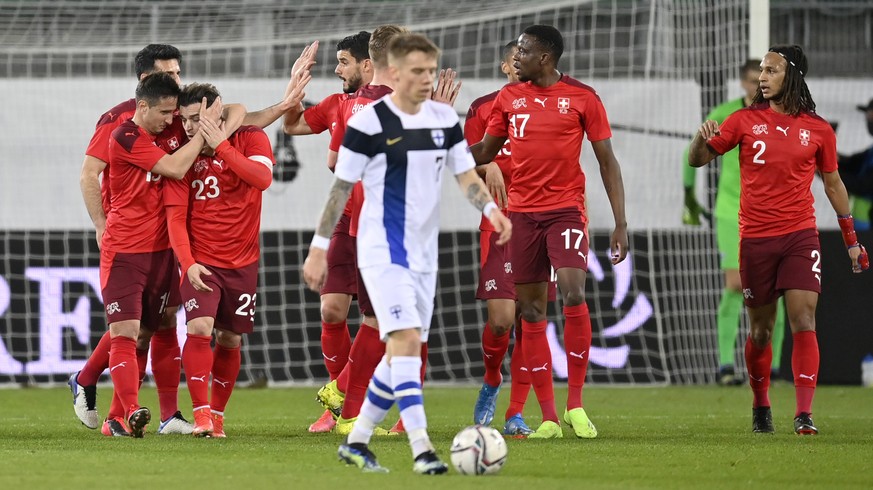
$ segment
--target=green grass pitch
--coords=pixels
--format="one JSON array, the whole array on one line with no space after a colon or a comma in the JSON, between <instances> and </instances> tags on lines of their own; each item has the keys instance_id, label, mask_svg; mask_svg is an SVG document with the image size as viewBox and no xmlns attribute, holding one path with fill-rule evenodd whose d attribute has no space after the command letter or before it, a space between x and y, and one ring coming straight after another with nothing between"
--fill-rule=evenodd
<instances>
[{"instance_id":1,"label":"green grass pitch","mask_svg":"<svg viewBox=\"0 0 873 490\"><path fill-rule=\"evenodd\" d=\"M362 474L355 468L342 466L334 455L342 437L331 434L309 434L305 429L320 413L312 388L266 389L237 389L227 410L226 440L156 435L157 423L151 423L143 440L107 438L78 424L67 389L0 389L0 489L199 488L252 490L266 488L361 490L368 489L489 488L537 490L607 488L871 488L873 476L873 390L856 387L822 387L817 390L814 413L820 436L800 437L793 435L793 387L783 383L771 389L776 435L752 435L749 388L707 387L621 388L590 386L585 391L586 406L601 435L595 440L578 440L567 428L561 441L508 440L508 463L498 475L481 477L463 476L456 473L435 477L414 475L411 471L411 457L405 437L375 438L371 447L391 473L387 475ZM470 421L477 388L424 387L431 436L440 454L447 459L452 436ZM141 395L142 404L158 410L154 388L146 388ZM535 427L539 410L531 394L526 417ZM99 389L98 407L106 411L110 389ZM502 424L508 393L502 393L496 420ZM180 390L180 406L189 407L188 393ZM557 389L559 405L566 398L566 390ZM385 426L396 421L396 408L387 418Z\"/></svg>"}]
</instances>

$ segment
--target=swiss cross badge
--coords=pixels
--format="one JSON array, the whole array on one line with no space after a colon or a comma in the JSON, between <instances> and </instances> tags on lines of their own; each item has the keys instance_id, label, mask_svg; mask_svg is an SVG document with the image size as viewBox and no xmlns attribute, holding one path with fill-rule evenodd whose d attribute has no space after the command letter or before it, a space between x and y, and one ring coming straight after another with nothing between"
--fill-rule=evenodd
<instances>
[{"instance_id":1,"label":"swiss cross badge","mask_svg":"<svg viewBox=\"0 0 873 490\"><path fill-rule=\"evenodd\" d=\"M558 100L558 108L560 113L565 114L567 113L570 106L570 100L569 98L559 97Z\"/></svg>"},{"instance_id":2,"label":"swiss cross badge","mask_svg":"<svg viewBox=\"0 0 873 490\"><path fill-rule=\"evenodd\" d=\"M801 145L806 146L808 146L810 139L810 131L806 129L800 129L799 132L799 137Z\"/></svg>"},{"instance_id":3,"label":"swiss cross badge","mask_svg":"<svg viewBox=\"0 0 873 490\"><path fill-rule=\"evenodd\" d=\"M176 137L172 137L168 142L169 147L174 150L179 148L179 142L177 138Z\"/></svg>"}]
</instances>

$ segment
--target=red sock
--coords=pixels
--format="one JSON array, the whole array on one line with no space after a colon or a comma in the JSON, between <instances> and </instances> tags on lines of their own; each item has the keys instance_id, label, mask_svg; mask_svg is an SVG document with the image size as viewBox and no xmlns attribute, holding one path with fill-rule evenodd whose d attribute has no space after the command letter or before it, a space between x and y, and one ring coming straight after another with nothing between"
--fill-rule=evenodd
<instances>
[{"instance_id":1,"label":"red sock","mask_svg":"<svg viewBox=\"0 0 873 490\"><path fill-rule=\"evenodd\" d=\"M344 367L340 373L336 378L337 386L341 393L345 393L347 391L348 387L349 372L351 367L351 363L347 363ZM350 357L351 355L351 349L350 351Z\"/></svg>"},{"instance_id":2,"label":"red sock","mask_svg":"<svg viewBox=\"0 0 873 490\"><path fill-rule=\"evenodd\" d=\"M364 400L368 384L374 373L376 367L385 353L385 344L381 342L378 330L368 326L362 325L357 334L351 349L349 357L349 366L348 384L345 394L345 399L343 405L342 418L347 419L357 417Z\"/></svg>"},{"instance_id":3,"label":"red sock","mask_svg":"<svg viewBox=\"0 0 873 490\"><path fill-rule=\"evenodd\" d=\"M486 323L482 335L482 343L483 359L485 367L484 382L492 387L499 386L502 382L503 377L501 373L502 363L508 348L510 338L509 331L500 336L496 336L492 331L490 324Z\"/></svg>"},{"instance_id":4,"label":"red sock","mask_svg":"<svg viewBox=\"0 0 873 490\"><path fill-rule=\"evenodd\" d=\"M136 348L136 354L138 369L139 387L141 387L145 379L148 360L149 349L140 349Z\"/></svg>"},{"instance_id":5,"label":"red sock","mask_svg":"<svg viewBox=\"0 0 873 490\"><path fill-rule=\"evenodd\" d=\"M161 329L156 331L151 340L152 365L153 375L157 390L161 414L161 421L165 421L172 417L178 410L178 388L180 383L181 365L181 353L175 328L171 329Z\"/></svg>"},{"instance_id":6,"label":"red sock","mask_svg":"<svg viewBox=\"0 0 873 490\"><path fill-rule=\"evenodd\" d=\"M772 345L768 343L766 347L760 348L754 345L751 340L751 337L747 337L745 348L745 356L750 385L753 392L753 407L769 407L770 403L768 392L770 384L770 378L772 358Z\"/></svg>"},{"instance_id":7,"label":"red sock","mask_svg":"<svg viewBox=\"0 0 873 490\"><path fill-rule=\"evenodd\" d=\"M524 338L524 347L525 363L528 367L535 392L542 411L543 421L559 422L555 406L552 376L552 362L550 349L546 335L547 320L532 323L522 320L522 334Z\"/></svg>"},{"instance_id":8,"label":"red sock","mask_svg":"<svg viewBox=\"0 0 873 490\"><path fill-rule=\"evenodd\" d=\"M210 344L212 336L195 335L188 333L182 354L182 360L187 380L187 384L192 401L192 405L195 410L200 408L209 406L209 377L213 362L213 354Z\"/></svg>"},{"instance_id":9,"label":"red sock","mask_svg":"<svg viewBox=\"0 0 873 490\"><path fill-rule=\"evenodd\" d=\"M421 356L422 364L420 372L420 376L422 387L425 380L426 371L428 356L428 344L425 342L421 344Z\"/></svg>"},{"instance_id":10,"label":"red sock","mask_svg":"<svg viewBox=\"0 0 873 490\"><path fill-rule=\"evenodd\" d=\"M523 410L531 388L531 383L529 371L524 365L524 359L523 346L520 320L515 327L515 345L512 352L510 368L511 372L511 383L510 402L505 415L506 420L517 414L523 414Z\"/></svg>"},{"instance_id":11,"label":"red sock","mask_svg":"<svg viewBox=\"0 0 873 490\"><path fill-rule=\"evenodd\" d=\"M811 413L811 407L815 391L820 360L818 343L815 331L802 331L793 334L792 367L796 393L796 417L801 413Z\"/></svg>"},{"instance_id":12,"label":"red sock","mask_svg":"<svg viewBox=\"0 0 873 490\"><path fill-rule=\"evenodd\" d=\"M130 338L118 336L111 339L109 366L111 376L115 392L119 399L121 415L125 420L128 414L139 408L138 395L139 384L136 345L136 341Z\"/></svg>"},{"instance_id":13,"label":"red sock","mask_svg":"<svg viewBox=\"0 0 873 490\"><path fill-rule=\"evenodd\" d=\"M582 393L587 371L592 337L592 330L589 311L586 303L574 306L565 306L563 310L565 318L564 344L567 352L568 366L568 391L567 410L583 407Z\"/></svg>"},{"instance_id":14,"label":"red sock","mask_svg":"<svg viewBox=\"0 0 873 490\"><path fill-rule=\"evenodd\" d=\"M91 386L96 385L100 376L108 367L111 342L110 332L107 330L102 337L77 376L77 384L84 386Z\"/></svg>"},{"instance_id":15,"label":"red sock","mask_svg":"<svg viewBox=\"0 0 873 490\"><path fill-rule=\"evenodd\" d=\"M340 323L326 323L322 321L321 342L324 361L331 380L336 379L339 375L347 363L351 346L351 340L348 331L347 323L344 321Z\"/></svg>"},{"instance_id":16,"label":"red sock","mask_svg":"<svg viewBox=\"0 0 873 490\"><path fill-rule=\"evenodd\" d=\"M210 403L212 411L223 412L231 395L240 370L241 361L240 352L240 347L233 348L229 348L216 344L213 354L213 359L212 371L213 379L212 384L211 403Z\"/></svg>"}]
</instances>

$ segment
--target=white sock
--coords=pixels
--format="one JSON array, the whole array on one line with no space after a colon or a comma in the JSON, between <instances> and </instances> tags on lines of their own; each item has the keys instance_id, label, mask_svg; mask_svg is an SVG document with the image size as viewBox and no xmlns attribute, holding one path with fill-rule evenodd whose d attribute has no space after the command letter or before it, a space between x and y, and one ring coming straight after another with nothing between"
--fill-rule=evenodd
<instances>
[{"instance_id":1,"label":"white sock","mask_svg":"<svg viewBox=\"0 0 873 490\"><path fill-rule=\"evenodd\" d=\"M420 380L421 356L394 356L391 362L391 376L394 393L405 429L407 433L414 457L426 451L433 449L426 431L427 425Z\"/></svg>"},{"instance_id":2,"label":"white sock","mask_svg":"<svg viewBox=\"0 0 873 490\"><path fill-rule=\"evenodd\" d=\"M347 439L348 443L361 443L368 444L372 436L375 426L383 421L394 402L394 395L391 387L391 370L384 356L376 368L368 387L366 396L358 417L353 426L352 430Z\"/></svg>"}]
</instances>

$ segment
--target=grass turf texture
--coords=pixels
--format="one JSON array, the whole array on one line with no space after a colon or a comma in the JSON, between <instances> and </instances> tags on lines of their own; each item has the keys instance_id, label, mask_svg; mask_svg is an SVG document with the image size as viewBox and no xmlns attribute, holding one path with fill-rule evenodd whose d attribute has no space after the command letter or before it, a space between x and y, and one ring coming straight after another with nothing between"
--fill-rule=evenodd
<instances>
[{"instance_id":1,"label":"grass turf texture","mask_svg":"<svg viewBox=\"0 0 873 490\"><path fill-rule=\"evenodd\" d=\"M406 437L375 438L371 447L391 473L387 475L363 474L338 462L335 454L342 437L331 434L309 434L306 426L321 414L312 388L236 390L226 413L227 440L157 435L158 405L153 387L144 389L140 400L154 411L145 439L107 438L82 426L74 416L68 389L0 389L0 489L59 488L181 488L282 488L363 489L474 488L493 487L537 489L588 488L734 488L755 485L764 488L869 488L873 467L873 390L851 387L822 387L817 390L814 416L821 435L801 438L793 433L794 387L782 383L771 390L776 435L751 434L751 395L747 387L587 388L585 395L588 412L600 433L597 440L577 440L566 426L563 440L508 440L508 463L498 475L482 477L463 476L454 472L436 477L414 475ZM450 442L456 432L470 423L476 388L432 388L424 387L430 434L439 454L448 462ZM526 418L536 428L539 411L531 393ZM110 389L100 388L97 403L103 416L109 403ZM509 387L501 396L494 425L502 424ZM189 406L187 390L180 391L180 406ZM397 419L395 407L383 426L387 427ZM557 389L556 400L565 400L567 390ZM182 411L190 419L190 407Z\"/></svg>"}]
</instances>

